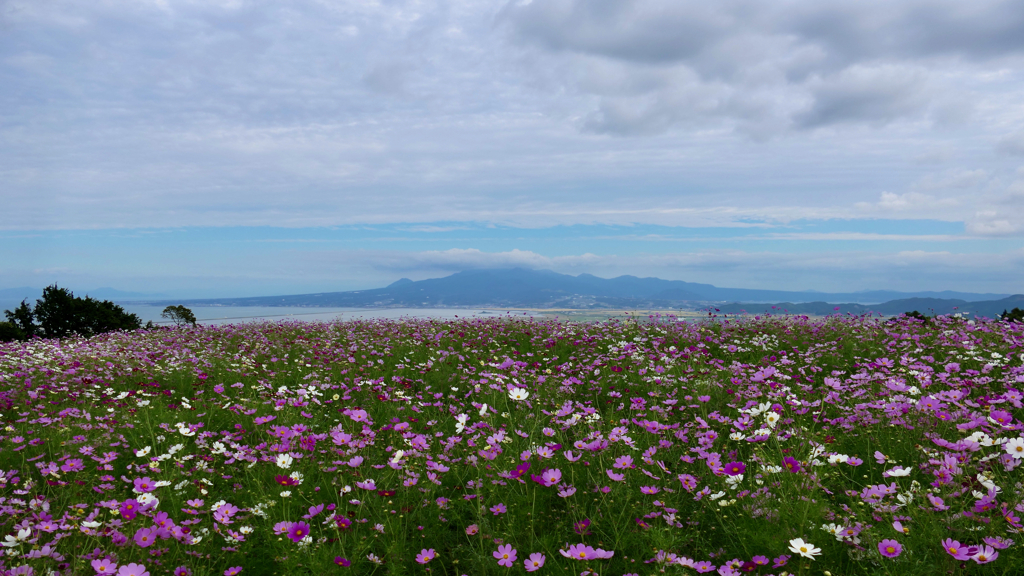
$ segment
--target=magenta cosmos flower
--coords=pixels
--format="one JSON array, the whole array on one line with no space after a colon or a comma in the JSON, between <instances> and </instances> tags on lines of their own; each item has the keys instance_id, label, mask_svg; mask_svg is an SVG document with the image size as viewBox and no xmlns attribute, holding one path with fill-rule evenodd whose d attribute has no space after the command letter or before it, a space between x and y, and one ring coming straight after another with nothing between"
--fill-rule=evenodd
<instances>
[{"instance_id":1,"label":"magenta cosmos flower","mask_svg":"<svg viewBox=\"0 0 1024 576\"><path fill-rule=\"evenodd\" d=\"M893 558L898 557L902 551L902 546L896 540L890 539L885 539L878 543L878 550L884 557Z\"/></svg>"},{"instance_id":2,"label":"magenta cosmos flower","mask_svg":"<svg viewBox=\"0 0 1024 576\"><path fill-rule=\"evenodd\" d=\"M788 456L783 459L783 467L789 471L793 473L798 472L801 468L800 463L793 457Z\"/></svg>"},{"instance_id":3,"label":"magenta cosmos flower","mask_svg":"<svg viewBox=\"0 0 1024 576\"><path fill-rule=\"evenodd\" d=\"M236 576L243 571L243 567L239 566L229 568L224 572L224 576Z\"/></svg>"},{"instance_id":4,"label":"magenta cosmos flower","mask_svg":"<svg viewBox=\"0 0 1024 576\"><path fill-rule=\"evenodd\" d=\"M746 468L745 464L740 462L731 462L725 466L725 473L730 476L737 476L744 473Z\"/></svg>"},{"instance_id":5,"label":"magenta cosmos flower","mask_svg":"<svg viewBox=\"0 0 1024 576\"><path fill-rule=\"evenodd\" d=\"M434 549L422 549L420 553L415 558L417 563L421 564L425 564L432 560L432 559L436 557L436 553Z\"/></svg>"},{"instance_id":6,"label":"magenta cosmos flower","mask_svg":"<svg viewBox=\"0 0 1024 576\"><path fill-rule=\"evenodd\" d=\"M291 524L288 529L288 537L293 541L297 543L303 540L310 532L310 525L300 521Z\"/></svg>"},{"instance_id":7,"label":"magenta cosmos flower","mask_svg":"<svg viewBox=\"0 0 1024 576\"><path fill-rule=\"evenodd\" d=\"M348 567L351 565L351 561L345 558L339 556L334 559L334 563L337 565L344 567Z\"/></svg>"},{"instance_id":8,"label":"magenta cosmos flower","mask_svg":"<svg viewBox=\"0 0 1024 576\"><path fill-rule=\"evenodd\" d=\"M532 553L527 560L524 560L525 568L527 572L533 572L544 566L546 558L542 553Z\"/></svg>"},{"instance_id":9,"label":"magenta cosmos flower","mask_svg":"<svg viewBox=\"0 0 1024 576\"><path fill-rule=\"evenodd\" d=\"M514 562L517 558L517 552L510 544L499 546L497 551L491 554L498 560L498 564L507 567L512 567Z\"/></svg>"}]
</instances>

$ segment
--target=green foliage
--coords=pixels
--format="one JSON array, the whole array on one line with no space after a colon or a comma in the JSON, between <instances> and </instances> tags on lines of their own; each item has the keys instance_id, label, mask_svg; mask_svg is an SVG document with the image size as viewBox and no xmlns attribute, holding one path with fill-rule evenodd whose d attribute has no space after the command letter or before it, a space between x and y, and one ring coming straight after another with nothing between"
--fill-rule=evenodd
<instances>
[{"instance_id":1,"label":"green foliage","mask_svg":"<svg viewBox=\"0 0 1024 576\"><path fill-rule=\"evenodd\" d=\"M25 301L13 311L5 311L8 322L14 329L7 327L0 329L0 339L27 339L37 335L49 338L59 338L75 335L87 337L116 330L133 330L141 327L141 321L137 315L126 312L123 308L109 301L100 301L87 296L86 298L75 297L70 290L53 285L44 289L42 298L37 300L34 309Z\"/></svg>"},{"instance_id":2,"label":"green foliage","mask_svg":"<svg viewBox=\"0 0 1024 576\"><path fill-rule=\"evenodd\" d=\"M14 323L4 321L6 322L0 322L0 342L8 342L18 340L25 340L24 332Z\"/></svg>"},{"instance_id":3,"label":"green foliage","mask_svg":"<svg viewBox=\"0 0 1024 576\"><path fill-rule=\"evenodd\" d=\"M924 315L915 309L914 311L905 313L904 315L909 318L913 318L921 321L925 323L929 322L930 318Z\"/></svg>"},{"instance_id":4,"label":"green foliage","mask_svg":"<svg viewBox=\"0 0 1024 576\"><path fill-rule=\"evenodd\" d=\"M1008 312L1004 309L1004 310L1000 318L1005 322L1009 322L1024 323L1024 310L1016 307L1014 309Z\"/></svg>"},{"instance_id":5,"label":"green foliage","mask_svg":"<svg viewBox=\"0 0 1024 576\"><path fill-rule=\"evenodd\" d=\"M176 306L167 306L161 314L161 317L174 321L176 326L189 325L196 326L196 318L193 312L188 308L182 305L178 305Z\"/></svg>"},{"instance_id":6,"label":"green foliage","mask_svg":"<svg viewBox=\"0 0 1024 576\"><path fill-rule=\"evenodd\" d=\"M7 327L0 329L0 341L23 340L29 339L37 334L37 327L34 323L34 315L31 306L24 299L21 303L14 311L6 310L5 313L7 320L4 324L10 324L13 328Z\"/></svg>"}]
</instances>

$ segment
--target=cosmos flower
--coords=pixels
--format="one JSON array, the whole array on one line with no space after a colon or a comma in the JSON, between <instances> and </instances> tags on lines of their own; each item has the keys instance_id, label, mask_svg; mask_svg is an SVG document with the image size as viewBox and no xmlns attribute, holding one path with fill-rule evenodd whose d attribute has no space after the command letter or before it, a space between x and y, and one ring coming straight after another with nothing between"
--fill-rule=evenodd
<instances>
[{"instance_id":1,"label":"cosmos flower","mask_svg":"<svg viewBox=\"0 0 1024 576\"><path fill-rule=\"evenodd\" d=\"M785 456L783 460L782 464L785 469L792 473L800 472L801 467L800 463L794 458L789 456Z\"/></svg>"},{"instance_id":2,"label":"cosmos flower","mask_svg":"<svg viewBox=\"0 0 1024 576\"><path fill-rule=\"evenodd\" d=\"M435 549L422 549L420 553L415 558L416 562L420 564L425 564L432 560L432 559L436 557Z\"/></svg>"},{"instance_id":3,"label":"cosmos flower","mask_svg":"<svg viewBox=\"0 0 1024 576\"><path fill-rule=\"evenodd\" d=\"M106 576L116 574L118 565L108 559L104 558L102 559L98 559L92 560L91 565L98 576Z\"/></svg>"},{"instance_id":4,"label":"cosmos flower","mask_svg":"<svg viewBox=\"0 0 1024 576\"><path fill-rule=\"evenodd\" d=\"M625 478L625 474L619 474L614 472L610 469L606 469L607 474L610 479L617 482L621 482Z\"/></svg>"},{"instance_id":5,"label":"cosmos flower","mask_svg":"<svg viewBox=\"0 0 1024 576\"><path fill-rule=\"evenodd\" d=\"M975 553L969 558L979 564L985 564L993 561L1000 555L993 547L986 545L978 547Z\"/></svg>"},{"instance_id":6,"label":"cosmos flower","mask_svg":"<svg viewBox=\"0 0 1024 576\"><path fill-rule=\"evenodd\" d=\"M1012 438L1005 443L1004 448L1007 453L1015 459L1020 459L1024 458L1024 438L1020 437Z\"/></svg>"},{"instance_id":7,"label":"cosmos flower","mask_svg":"<svg viewBox=\"0 0 1024 576\"><path fill-rule=\"evenodd\" d=\"M540 553L532 553L524 562L525 568L527 572L533 572L544 566L546 558L544 554Z\"/></svg>"},{"instance_id":8,"label":"cosmos flower","mask_svg":"<svg viewBox=\"0 0 1024 576\"><path fill-rule=\"evenodd\" d=\"M287 535L289 539L297 543L302 541L310 532L310 526L304 522L294 522L289 526Z\"/></svg>"},{"instance_id":9,"label":"cosmos flower","mask_svg":"<svg viewBox=\"0 0 1024 576\"><path fill-rule=\"evenodd\" d=\"M744 473L746 469L746 464L739 462L731 462L725 466L725 473L730 476L736 476L740 475Z\"/></svg>"},{"instance_id":10,"label":"cosmos flower","mask_svg":"<svg viewBox=\"0 0 1024 576\"><path fill-rule=\"evenodd\" d=\"M498 550L491 554L497 559L500 566L511 567L517 558L517 551L509 544L498 546Z\"/></svg>"},{"instance_id":11,"label":"cosmos flower","mask_svg":"<svg viewBox=\"0 0 1024 576\"><path fill-rule=\"evenodd\" d=\"M971 558L977 551L977 547L970 547L963 545L958 541L948 538L941 542L942 543L944 550L955 559L963 561Z\"/></svg>"},{"instance_id":12,"label":"cosmos flower","mask_svg":"<svg viewBox=\"0 0 1024 576\"><path fill-rule=\"evenodd\" d=\"M813 559L816 555L820 555L821 549L816 547L800 538L797 538L789 541L789 550L806 558Z\"/></svg>"},{"instance_id":13,"label":"cosmos flower","mask_svg":"<svg viewBox=\"0 0 1024 576\"><path fill-rule=\"evenodd\" d=\"M890 539L885 539L879 542L878 547L879 552L884 556L890 558L895 558L901 555L902 547L896 540Z\"/></svg>"},{"instance_id":14,"label":"cosmos flower","mask_svg":"<svg viewBox=\"0 0 1024 576\"><path fill-rule=\"evenodd\" d=\"M137 545L141 547L146 548L152 545L156 539L156 537L153 530L149 528L141 528L135 533L134 540Z\"/></svg>"},{"instance_id":15,"label":"cosmos flower","mask_svg":"<svg viewBox=\"0 0 1024 576\"><path fill-rule=\"evenodd\" d=\"M529 393L526 389L517 387L511 389L508 394L510 398L515 401L521 401L526 399L529 397Z\"/></svg>"},{"instance_id":16,"label":"cosmos flower","mask_svg":"<svg viewBox=\"0 0 1024 576\"><path fill-rule=\"evenodd\" d=\"M143 565L132 563L120 567L117 573L117 576L150 576L150 574Z\"/></svg>"}]
</instances>

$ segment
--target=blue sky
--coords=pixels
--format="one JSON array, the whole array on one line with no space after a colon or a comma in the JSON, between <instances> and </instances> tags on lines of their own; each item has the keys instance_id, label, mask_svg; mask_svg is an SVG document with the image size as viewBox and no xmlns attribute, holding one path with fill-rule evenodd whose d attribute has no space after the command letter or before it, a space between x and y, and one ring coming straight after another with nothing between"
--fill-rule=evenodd
<instances>
[{"instance_id":1,"label":"blue sky","mask_svg":"<svg viewBox=\"0 0 1024 576\"><path fill-rule=\"evenodd\" d=\"M58 283L81 291L99 287L194 297L275 294L378 287L402 277L424 279L471 268L522 266L609 277L627 273L738 287L828 291L874 289L1024 293L1024 12L1017 1L847 1L535 0L531 1L105 0L101 2L0 0L0 246L0 288Z\"/></svg>"}]
</instances>

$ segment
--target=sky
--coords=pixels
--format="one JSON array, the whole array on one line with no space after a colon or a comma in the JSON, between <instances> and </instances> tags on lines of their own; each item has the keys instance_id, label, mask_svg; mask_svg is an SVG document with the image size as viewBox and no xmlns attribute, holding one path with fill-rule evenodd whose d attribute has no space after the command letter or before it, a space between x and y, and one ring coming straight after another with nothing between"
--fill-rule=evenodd
<instances>
[{"instance_id":1,"label":"sky","mask_svg":"<svg viewBox=\"0 0 1024 576\"><path fill-rule=\"evenodd\" d=\"M250 296L374 288L404 277L419 280L470 269L524 267L609 277L628 274L747 288L835 291L882 289L1022 293L1024 284L1024 3L992 0L719 0L377 0L0 0L0 288L57 284L81 291L100 287L184 297Z\"/></svg>"}]
</instances>

